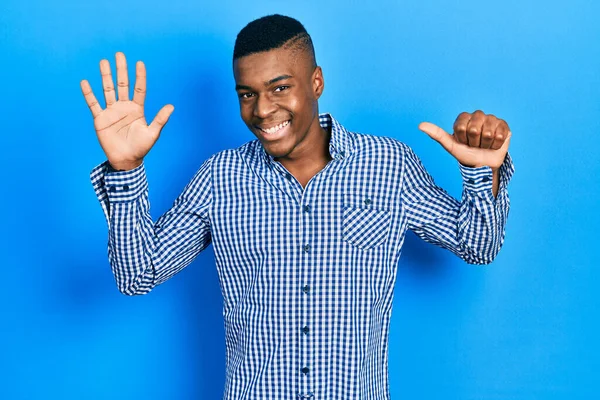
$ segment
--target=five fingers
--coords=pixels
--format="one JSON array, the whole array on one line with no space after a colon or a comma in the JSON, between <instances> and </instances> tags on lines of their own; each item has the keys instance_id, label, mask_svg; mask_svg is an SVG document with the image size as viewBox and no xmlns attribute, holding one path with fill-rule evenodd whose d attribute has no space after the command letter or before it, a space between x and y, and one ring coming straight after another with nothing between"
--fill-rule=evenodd
<instances>
[{"instance_id":1,"label":"five fingers","mask_svg":"<svg viewBox=\"0 0 600 400\"><path fill-rule=\"evenodd\" d=\"M117 77L117 90L115 90L110 64L108 60L104 59L100 61L100 70L103 88L103 92L107 107L115 103L118 95L118 100L123 101L129 101L129 80L125 55L121 52L116 53ZM136 81L134 91L133 101L142 106L144 105L146 89L146 70L143 62L139 61L136 64ZM87 79L81 82L81 89L94 118L99 115L102 109L95 96Z\"/></svg>"},{"instance_id":2,"label":"five fingers","mask_svg":"<svg viewBox=\"0 0 600 400\"><path fill-rule=\"evenodd\" d=\"M496 150L501 148L509 134L509 127L505 121L490 114L486 115L482 111L478 110L471 114L466 112L461 113L457 118L454 124L454 139L458 142L473 147Z\"/></svg>"}]
</instances>

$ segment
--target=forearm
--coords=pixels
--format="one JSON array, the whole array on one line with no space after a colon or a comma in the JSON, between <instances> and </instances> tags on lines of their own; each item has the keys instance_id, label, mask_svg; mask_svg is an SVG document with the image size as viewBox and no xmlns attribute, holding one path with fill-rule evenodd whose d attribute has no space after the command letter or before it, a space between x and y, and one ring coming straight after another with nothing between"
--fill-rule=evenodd
<instances>
[{"instance_id":1,"label":"forearm","mask_svg":"<svg viewBox=\"0 0 600 400\"><path fill-rule=\"evenodd\" d=\"M463 222L458 224L458 234L460 245L464 253L461 257L467 262L473 264L489 264L494 260L503 245L505 234L505 227L509 210L508 194L505 189L498 193L499 183L494 186L493 177L487 184L475 181L478 189L464 188L459 211L458 220Z\"/></svg>"},{"instance_id":2,"label":"forearm","mask_svg":"<svg viewBox=\"0 0 600 400\"><path fill-rule=\"evenodd\" d=\"M210 226L207 213L211 203L210 160L206 160L192 180L176 200L171 208L154 223L150 215L150 204L148 198L148 187L143 164L131 171L107 173L106 163L95 168L91 175L94 188L102 206L109 227L109 239L108 243L109 261L119 289L124 294L131 295L148 293L155 286L166 281L187 266L211 241Z\"/></svg>"},{"instance_id":3,"label":"forearm","mask_svg":"<svg viewBox=\"0 0 600 400\"><path fill-rule=\"evenodd\" d=\"M465 261L476 264L487 264L493 261L503 245L505 234L505 228L510 206L507 188L508 182L512 176L514 170L511 158L507 155L505 161L500 168L494 170L488 167L472 168L460 167L463 178L463 191L459 215L459 219L466 221L459 233L469 254Z\"/></svg>"},{"instance_id":4,"label":"forearm","mask_svg":"<svg viewBox=\"0 0 600 400\"><path fill-rule=\"evenodd\" d=\"M149 212L148 191L145 176L144 167L140 166L131 171L115 172L106 161L92 171L91 176L95 191L101 203L108 225L108 253L110 265L120 292L129 295L148 293L154 286L155 269L152 263L152 257L155 251L154 234L154 228Z\"/></svg>"},{"instance_id":5,"label":"forearm","mask_svg":"<svg viewBox=\"0 0 600 400\"><path fill-rule=\"evenodd\" d=\"M499 169L492 169L493 178L492 185L492 191L494 198L497 198L499 187L500 182Z\"/></svg>"},{"instance_id":6,"label":"forearm","mask_svg":"<svg viewBox=\"0 0 600 400\"><path fill-rule=\"evenodd\" d=\"M450 250L467 262L473 264L487 264L493 261L503 244L506 222L510 205L506 188L513 171L512 162L509 156L496 175L490 167L469 168L459 164L463 182L463 192L460 201L456 200L435 184L430 176L413 153L409 153L408 164L413 170L411 184L403 189L403 201L407 214L408 227L424 240ZM496 191L494 194L494 174L497 181Z\"/></svg>"},{"instance_id":7,"label":"forearm","mask_svg":"<svg viewBox=\"0 0 600 400\"><path fill-rule=\"evenodd\" d=\"M411 211L411 217L409 221L409 229L413 230L418 236L428 242L449 250L469 264L488 264L492 262L498 253L502 245L504 237L504 230L508 209L493 199L491 193L484 197L464 192L461 201L456 200L441 190L437 195L434 207L430 201L428 205L416 204L416 209ZM415 210L424 207L431 208L434 212L429 211L425 212Z\"/></svg>"}]
</instances>

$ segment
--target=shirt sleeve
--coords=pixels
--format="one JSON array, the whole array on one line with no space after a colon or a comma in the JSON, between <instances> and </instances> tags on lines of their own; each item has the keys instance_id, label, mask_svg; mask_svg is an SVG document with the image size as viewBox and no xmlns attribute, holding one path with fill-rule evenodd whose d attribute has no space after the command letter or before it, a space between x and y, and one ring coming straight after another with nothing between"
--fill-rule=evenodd
<instances>
[{"instance_id":1,"label":"shirt sleeve","mask_svg":"<svg viewBox=\"0 0 600 400\"><path fill-rule=\"evenodd\" d=\"M504 242L505 228L510 206L507 186L514 172L514 167L509 153L499 170L499 189L496 197L492 196L493 172L489 166L471 168L459 164L463 182L462 198L460 202L434 183L433 179L425 169L420 160L411 149L407 148L406 152L401 201L407 216L408 228L426 241L451 251L470 264L489 264L494 260Z\"/></svg>"},{"instance_id":2,"label":"shirt sleeve","mask_svg":"<svg viewBox=\"0 0 600 400\"><path fill-rule=\"evenodd\" d=\"M123 294L132 295L148 293L155 286L169 279L191 263L196 256L211 243L210 221L208 213L212 200L211 158L204 162L194 176L174 202L171 208L154 223L149 213L148 186L144 164L132 170L126 171L116 171L111 169L107 161L95 167L90 174L92 185L100 203L108 225L108 258L119 289Z\"/></svg>"}]
</instances>

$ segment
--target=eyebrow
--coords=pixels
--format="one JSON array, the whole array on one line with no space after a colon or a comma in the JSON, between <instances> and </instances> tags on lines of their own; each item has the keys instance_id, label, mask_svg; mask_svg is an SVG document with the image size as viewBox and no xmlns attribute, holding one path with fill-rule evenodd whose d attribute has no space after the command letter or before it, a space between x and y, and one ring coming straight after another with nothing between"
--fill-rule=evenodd
<instances>
[{"instance_id":1,"label":"eyebrow","mask_svg":"<svg viewBox=\"0 0 600 400\"><path fill-rule=\"evenodd\" d=\"M292 78L292 76L290 75L281 75L268 81L264 82L264 85L267 86L272 85L272 84L281 80ZM248 86L244 85L240 85L238 83L235 87L235 90L241 90L239 89L248 90L252 90L252 88Z\"/></svg>"}]
</instances>

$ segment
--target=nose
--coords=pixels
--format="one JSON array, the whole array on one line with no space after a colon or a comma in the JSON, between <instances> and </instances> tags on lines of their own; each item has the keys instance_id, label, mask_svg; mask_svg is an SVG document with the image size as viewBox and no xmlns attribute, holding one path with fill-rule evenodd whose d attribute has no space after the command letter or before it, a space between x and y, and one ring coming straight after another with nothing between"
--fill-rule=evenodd
<instances>
[{"instance_id":1,"label":"nose","mask_svg":"<svg viewBox=\"0 0 600 400\"><path fill-rule=\"evenodd\" d=\"M264 119L274 112L277 108L277 104L274 102L268 96L262 95L258 95L254 105L254 115L259 118Z\"/></svg>"}]
</instances>

